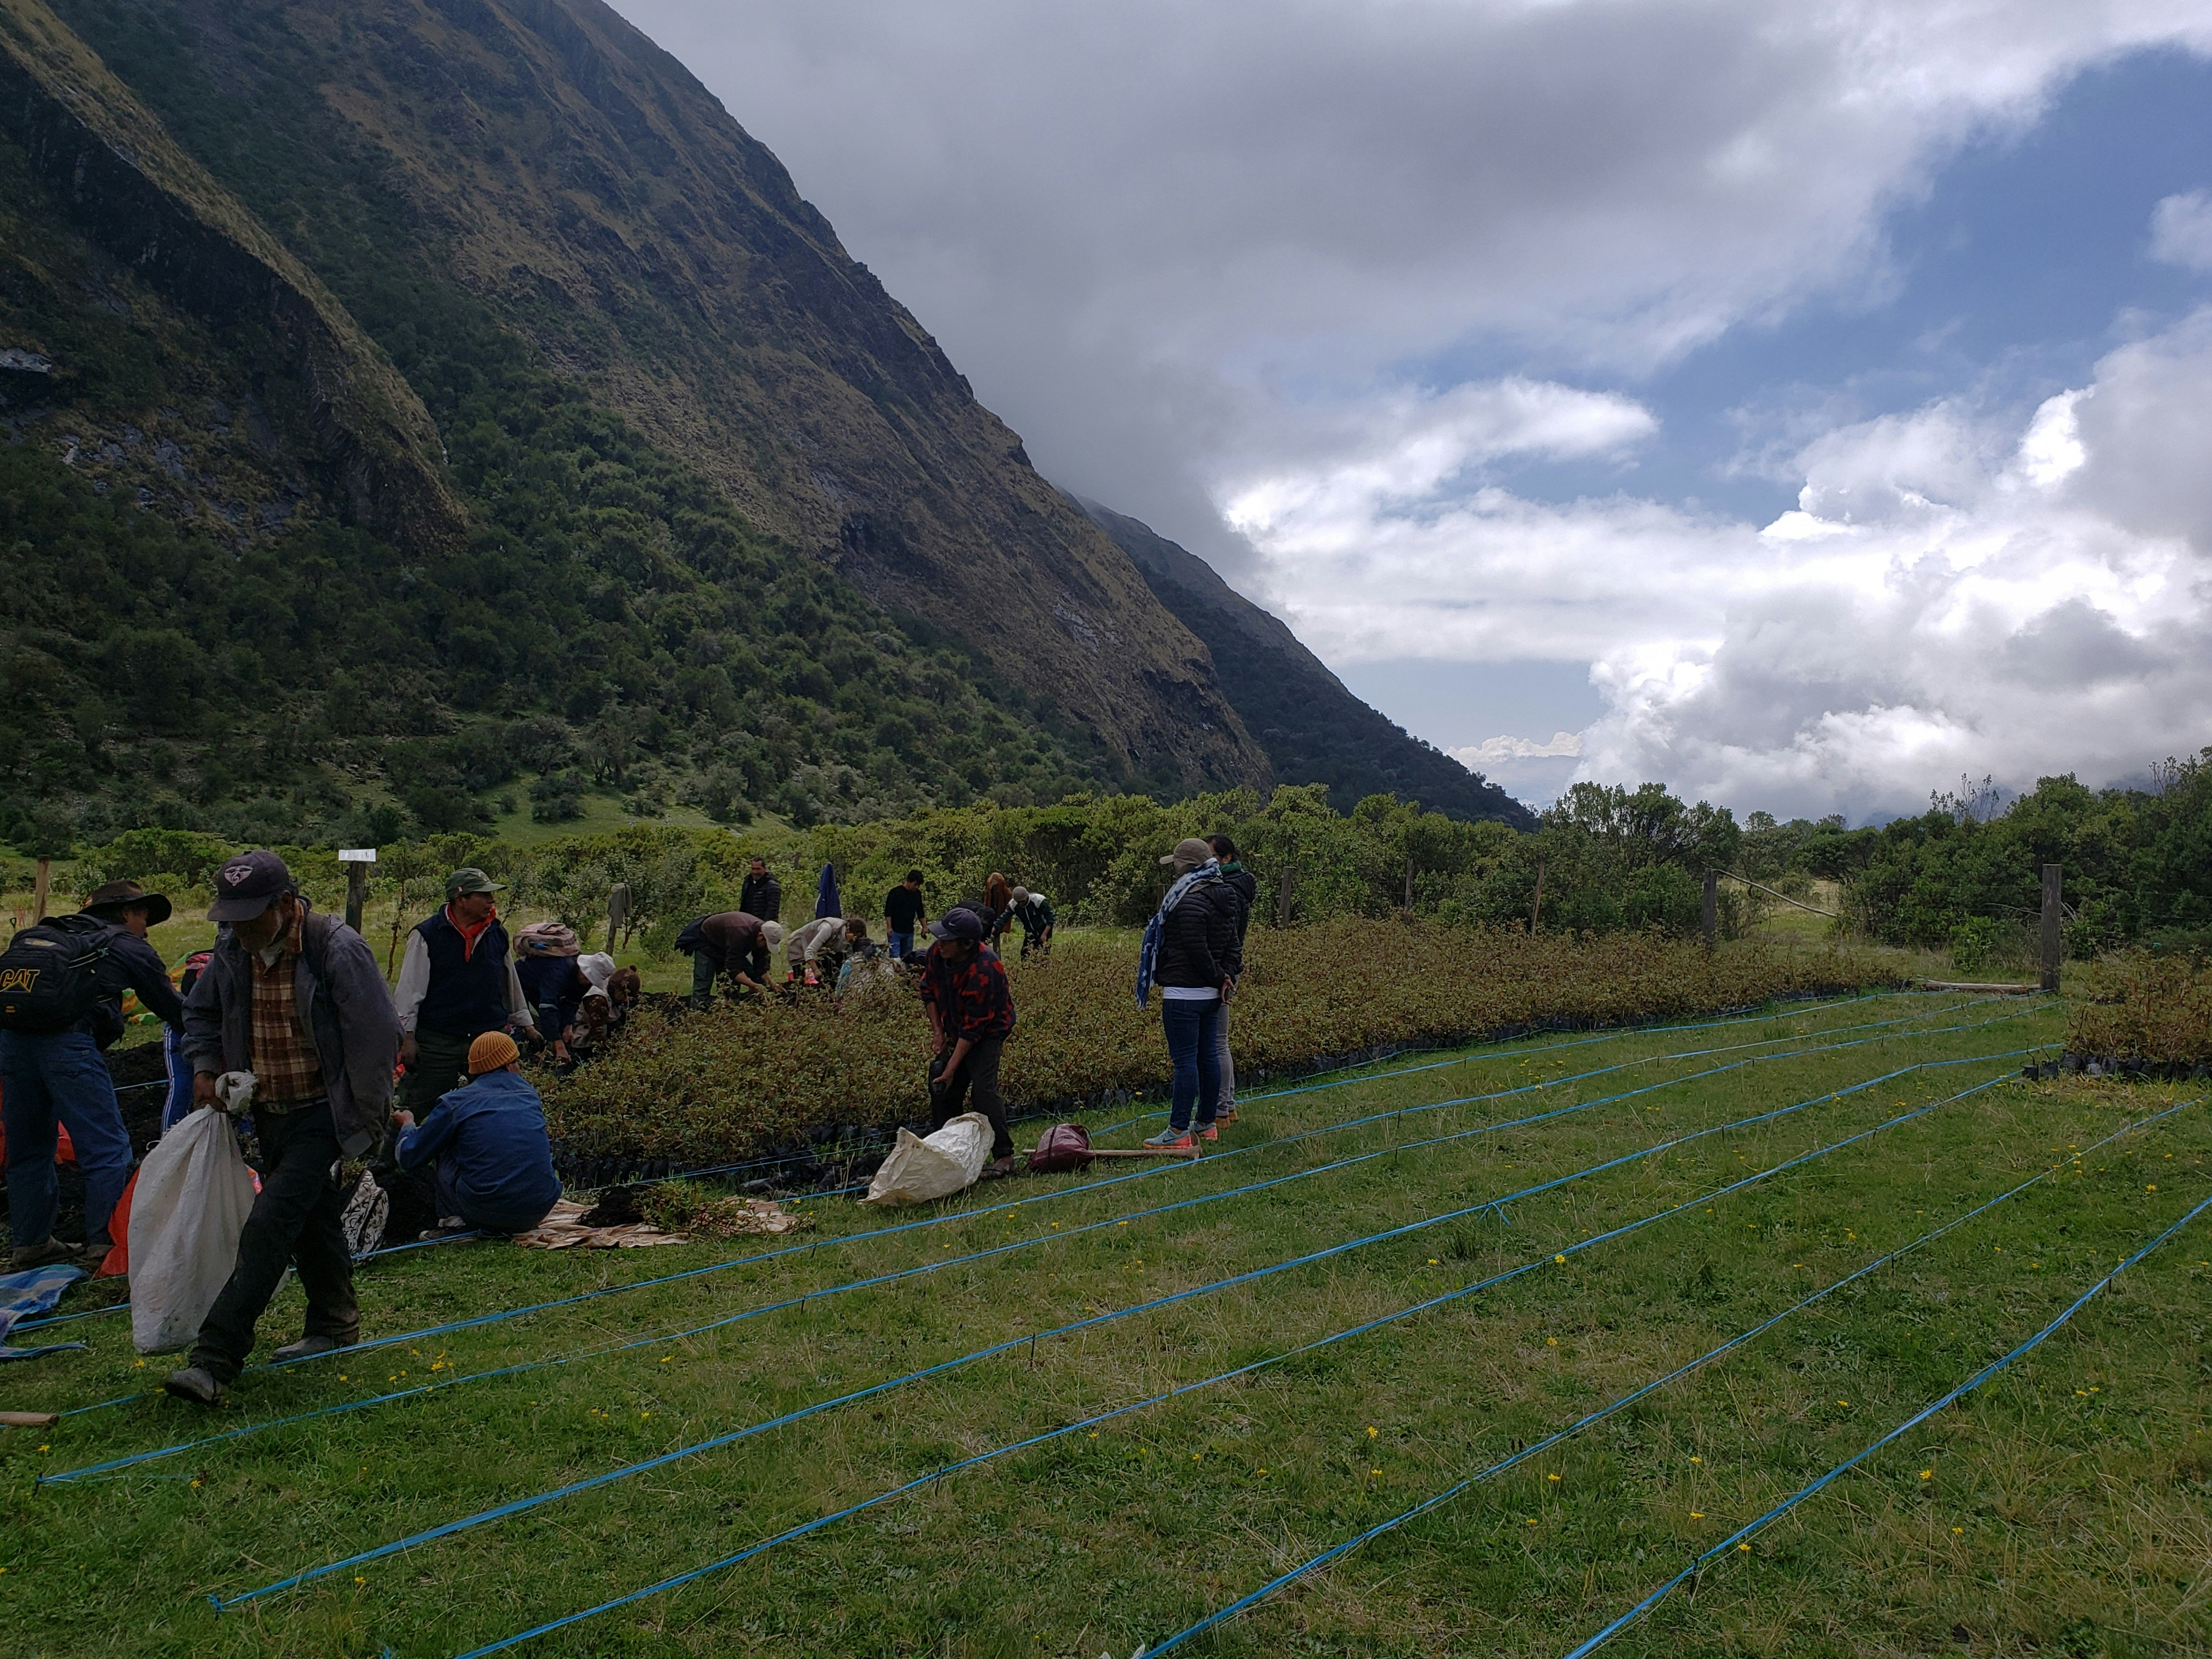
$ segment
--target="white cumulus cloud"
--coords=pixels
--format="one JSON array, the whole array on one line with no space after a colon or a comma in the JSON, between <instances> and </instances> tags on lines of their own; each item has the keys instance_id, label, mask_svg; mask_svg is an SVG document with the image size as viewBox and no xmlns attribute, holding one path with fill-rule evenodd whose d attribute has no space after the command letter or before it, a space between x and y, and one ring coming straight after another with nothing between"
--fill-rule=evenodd
<instances>
[{"instance_id":1,"label":"white cumulus cloud","mask_svg":"<svg viewBox=\"0 0 2212 1659\"><path fill-rule=\"evenodd\" d=\"M2154 258L2181 266L2203 270L2212 270L2212 202L2202 190L2166 197L2158 203L2154 213L2150 250Z\"/></svg>"}]
</instances>

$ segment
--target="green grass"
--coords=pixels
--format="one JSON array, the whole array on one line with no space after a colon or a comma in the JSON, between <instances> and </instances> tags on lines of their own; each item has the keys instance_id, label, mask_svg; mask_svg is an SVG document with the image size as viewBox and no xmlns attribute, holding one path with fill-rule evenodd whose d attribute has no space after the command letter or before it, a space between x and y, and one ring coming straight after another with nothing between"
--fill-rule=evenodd
<instances>
[{"instance_id":1,"label":"green grass","mask_svg":"<svg viewBox=\"0 0 2212 1659\"><path fill-rule=\"evenodd\" d=\"M1249 1195L1111 1225L1130 1212L1743 1058L1659 1060L1633 1072L1275 1146L1282 1133L1644 1057L1888 1017L1931 1005L1882 1001L1711 1031L1495 1046L1453 1066L1249 1103L1221 1146L1259 1150L1090 1192L1073 1176L978 1188L957 1204L961 1218L281 1373L252 1372L215 1415L157 1397L0 1439L0 1626L21 1653L448 1655L652 1582L977 1452L1299 1345L1532 1258L1542 1270L1426 1315L956 1475L722 1573L528 1645L533 1654L1127 1656L1327 1547L1616 1396L2134 1119L2185 1097L2163 1087L2001 1085L1736 1194L1550 1265L1565 1246L2015 1066L2012 1059L1916 1075L1516 1202L1507 1222L1468 1218L962 1369L217 1616L206 1600L963 1353L1492 1198L1668 1137L1814 1096L1911 1063L2055 1042L2060 1006L1951 1002L1963 1010L1854 1048L1760 1064L1534 1126L1390 1155ZM1717 1539L2010 1347L2212 1185L2211 1108L2117 1145L1575 1439L1361 1551L1188 1650L1202 1655L1558 1655ZM2152 1654L2205 1650L2212 1447L2203 1396L2207 1229L2180 1237L2004 1377L1802 1507L1614 1645L1620 1655L1978 1653ZM360 1278L372 1336L760 1252L698 1246L583 1256L479 1245L385 1257ZM1005 1243L1034 1247L653 1346L247 1436L86 1483L33 1488L33 1476L420 1382L568 1352ZM118 1318L80 1324L94 1351L0 1370L9 1407L70 1407L146 1387L168 1360L137 1361ZM900 1220L825 1200L809 1240ZM297 1334L299 1297L289 1288L263 1326L270 1340ZM1916 1036L1921 1027L2008 1017L1983 1030Z\"/></svg>"}]
</instances>

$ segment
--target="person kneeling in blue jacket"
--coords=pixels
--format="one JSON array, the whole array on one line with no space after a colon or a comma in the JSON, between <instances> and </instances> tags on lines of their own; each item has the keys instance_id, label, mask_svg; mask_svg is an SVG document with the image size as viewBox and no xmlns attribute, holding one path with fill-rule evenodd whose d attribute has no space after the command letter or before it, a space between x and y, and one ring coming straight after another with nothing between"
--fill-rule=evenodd
<instances>
[{"instance_id":1,"label":"person kneeling in blue jacket","mask_svg":"<svg viewBox=\"0 0 2212 1659\"><path fill-rule=\"evenodd\" d=\"M555 1173L542 1103L533 1086L520 1074L519 1048L503 1031L477 1036L467 1052L471 1083L444 1094L419 1126L405 1110L393 1115L402 1131L397 1144L397 1163L404 1172L435 1160L436 1202L441 1217L488 1233L516 1233L538 1226L561 1196L561 1183Z\"/></svg>"}]
</instances>

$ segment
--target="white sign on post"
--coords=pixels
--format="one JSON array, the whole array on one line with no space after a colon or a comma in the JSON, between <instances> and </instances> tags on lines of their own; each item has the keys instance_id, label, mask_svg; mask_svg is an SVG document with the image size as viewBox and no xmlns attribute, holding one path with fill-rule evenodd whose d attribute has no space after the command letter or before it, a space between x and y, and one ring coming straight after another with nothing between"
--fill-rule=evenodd
<instances>
[{"instance_id":1,"label":"white sign on post","mask_svg":"<svg viewBox=\"0 0 2212 1659\"><path fill-rule=\"evenodd\" d=\"M337 854L338 862L346 863L373 864L377 862L377 851L374 848L341 849Z\"/></svg>"}]
</instances>

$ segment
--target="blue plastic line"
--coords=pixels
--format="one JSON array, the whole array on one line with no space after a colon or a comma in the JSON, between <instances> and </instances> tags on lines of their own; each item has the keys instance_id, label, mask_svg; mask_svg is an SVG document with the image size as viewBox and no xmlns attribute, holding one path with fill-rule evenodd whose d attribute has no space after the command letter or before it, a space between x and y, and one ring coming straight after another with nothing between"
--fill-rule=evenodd
<instances>
[{"instance_id":1,"label":"blue plastic line","mask_svg":"<svg viewBox=\"0 0 2212 1659\"><path fill-rule=\"evenodd\" d=\"M1794 1018L1800 1014L1820 1012L1862 1002L1892 999L1901 996L1940 995L1948 994L1912 992L1894 992L1808 1005L1803 1008L1791 1010L1786 1013L1762 1013L1693 1024L1651 1027L1626 1027L1595 1036L1531 1048L1526 1052L1535 1054L1601 1042L1611 1042L1634 1036L1663 1035L1672 1031L1711 1029L1771 1019ZM1511 1058L1516 1051L1500 1046L1485 1054L1461 1055L1451 1060L1423 1066L1375 1073L1329 1083L1300 1086L1268 1094L1247 1097L1247 1103L1334 1089L1366 1082L1378 1081L1460 1064L1471 1063L1483 1060ZM1952 1009L1934 1009L1887 1021L1873 1022L1820 1031L1798 1032L1738 1047L1759 1047L1778 1042L1800 1041L1808 1036L1829 1036L1849 1030L1880 1029L1908 1023ZM67 1321L103 1316L128 1310L130 1304L127 1301L106 1308L58 1316L39 1321L20 1323L15 1329L27 1330ZM419 1240L385 1248L368 1254L374 1257L461 1241L481 1237L477 1231L471 1231L433 1239ZM1557 1084L1580 1080L1631 1066L1727 1051L1723 1049L1711 1049L1670 1055L1655 1056L1565 1079L1554 1079L1549 1084L1536 1086L1552 1086ZM866 1190L866 1183L828 1191L794 1195L789 1201L841 1196L854 1192ZM831 1244L852 1242L856 1239L878 1236L880 1232L899 1231L896 1229L884 1229L835 1240L817 1241L805 1249L819 1249ZM416 1340L450 1328L442 1327L380 1340L387 1344ZM1042 1197L1059 1198L1094 1187L1114 1183L1102 1181L1060 1190ZM1127 1120L1099 1133L1103 1135L1162 1114L1154 1113ZM95 1410L148 1396L132 1395L86 1407L76 1408L80 1411ZM1984 1006L1992 999L1970 999L1954 1005L1953 1009ZM772 1252L737 1259L735 1266L744 1262L766 1260L782 1252ZM564 1304L560 1303L548 1303L518 1310L514 1314L539 1311L548 1308ZM636 1288L667 1281L664 1279L649 1279L628 1286L610 1287L613 1290ZM1231 1149L1235 1152L1254 1151L1280 1141L1256 1143L1253 1147ZM710 1169L685 1172L682 1178L720 1171ZM1501 1097L1498 1096L1468 1097L1468 1100ZM972 1215L989 1212L988 1211L961 1212ZM1466 1103L1462 1101L1439 1103L1443 1105ZM730 1170L757 1165L731 1165ZM1148 1170L1140 1173L1147 1175L1161 1172ZM356 1352L361 1347L373 1345L356 1345ZM811 1155L794 1155L801 1159ZM1433 1109L1427 1107L1407 1109ZM606 1290L592 1294L607 1294ZM1131 1180L1136 1176L1116 1178ZM1230 1156L1229 1152L1217 1156ZM957 1218L933 1218L939 1219Z\"/></svg>"},{"instance_id":2,"label":"blue plastic line","mask_svg":"<svg viewBox=\"0 0 2212 1659\"><path fill-rule=\"evenodd\" d=\"M1298 1171L1210 1194L1200 1194L1069 1229L834 1285L753 1306L696 1326L624 1340L569 1353L520 1362L321 1407L36 1478L34 1485L64 1483L325 1416L343 1414L477 1381L506 1376L684 1340L852 1291L872 1288L1206 1204L1231 1199L1408 1151L1548 1121L1685 1083L1772 1060L1822 1052L1815 1049L1761 1056L1540 1114L1484 1125L1346 1157ZM1829 1048L1861 1047L1869 1039ZM360 1352L363 1344L343 1352Z\"/></svg>"},{"instance_id":3,"label":"blue plastic line","mask_svg":"<svg viewBox=\"0 0 2212 1659\"><path fill-rule=\"evenodd\" d=\"M1092 1316L1027 1336L1008 1339L968 1353L701 1442L437 1526L226 1599L210 1596L218 1609L232 1607L392 1554L744 1440L1020 1347L1040 1340L1065 1336L1257 1280L1488 1210L1504 1201L1517 1201L1710 1136L1746 1128L1875 1087L1914 1072L2015 1057L2026 1049L1915 1064L1810 1099L1655 1144L1481 1203L1461 1207L1114 1311Z\"/></svg>"},{"instance_id":4,"label":"blue plastic line","mask_svg":"<svg viewBox=\"0 0 2212 1659\"><path fill-rule=\"evenodd\" d=\"M1229 1382L1461 1299L1540 1267L1553 1259L1548 1256L1272 1356L1158 1393L1097 1414L953 1462L931 1474L902 1484L836 1511L794 1526L722 1559L468 1651L459 1659L477 1659L727 1569L772 1549L907 1494L951 1474L1153 1407L1188 1394ZM1790 1316L1980 1213L1984 1210L2046 1177L2048 1171L1866 1266L1675 1370L1497 1467L1505 1468L1620 1409L1656 1388L1748 1340ZM1994 1085L2001 1079L1994 1079L1827 1147L1822 1148L1589 1240L1571 1245L1560 1254L1577 1252L1713 1200L1750 1182L1834 1151ZM1160 1653L1231 1613L1226 1611L1155 1648L1142 1650L1148 1655ZM1263 1595L1299 1574L1293 1572L1256 1595ZM1298 1571L1310 1571L1314 1563Z\"/></svg>"},{"instance_id":5,"label":"blue plastic line","mask_svg":"<svg viewBox=\"0 0 2212 1659\"><path fill-rule=\"evenodd\" d=\"M666 1333L659 1333L568 1354L521 1362L477 1372L459 1375L442 1382L418 1385L410 1389L369 1396L233 1430L132 1455L76 1470L40 1477L40 1483L58 1482L88 1474L125 1467L202 1446L257 1433L265 1429L286 1426L319 1417L343 1414L477 1380L510 1376L553 1365L569 1364L617 1352L679 1340L850 1290L871 1287L949 1267L959 1266L1001 1254L1147 1218L1196 1205L1238 1196L1308 1176L1325 1172L1422 1146L1434 1145L1515 1127L1526 1127L1585 1111L1707 1077L1776 1060L1805 1057L1837 1049L1853 1048L1881 1039L1871 1038L1806 1049L1791 1050L1779 1054L1759 1056L1647 1085L1641 1088L1522 1118L1497 1121L1446 1135L1425 1139L1320 1165L1309 1170L1208 1194L1205 1194L1083 1225L1069 1231L987 1249L939 1262L927 1263L858 1280L851 1280L739 1311L699 1326ZM1405 1109L1415 1112L1438 1109L1447 1106L1510 1097L1567 1082L1604 1074L1645 1062L1634 1061L1602 1068L1573 1078L1528 1084L1489 1095L1468 1097L1461 1101L1449 1101ZM1221 1158L1278 1146L1356 1125L1403 1115L1398 1112L1387 1112L1320 1129L1313 1130L1220 1154ZM670 1277L673 1279L686 1278L727 1266L768 1260L776 1255L817 1249L857 1238L878 1236L874 1233L864 1233L840 1240L826 1240L742 1259L735 1263L715 1264L713 1267L692 1270ZM1995 1018L1916 1034L1923 1037L1963 1030L1976 1030L2019 1016L2012 1012ZM127 1396L61 1413L65 1416L103 1409L143 1396ZM1073 1191L1080 1191L1139 1177L1135 1176L1117 1178L1113 1182L1095 1182ZM338 1352L358 1353L377 1344L358 1344ZM900 1231L926 1223L912 1223L877 1231L881 1232ZM613 1288L639 1288L668 1280L641 1280L635 1285ZM972 1218L992 1213L988 1210L958 1213ZM1705 1054L1730 1052L1729 1048L1696 1052ZM1165 1172L1158 1169L1139 1173L1151 1176ZM384 1340L386 1343L410 1340L402 1337ZM1671 1059L1695 1056L1678 1054L1656 1058ZM1766 1046L1761 1043L1733 1046L1739 1048ZM959 1216L935 1218L932 1220L957 1219ZM1505 1218L1502 1203L1498 1213L1502 1220ZM1018 1200L1022 1203L1041 1201L1037 1199ZM604 1291L587 1294L599 1295L609 1293ZM1863 1028L1844 1027L1844 1030Z\"/></svg>"},{"instance_id":6,"label":"blue plastic line","mask_svg":"<svg viewBox=\"0 0 2212 1659\"><path fill-rule=\"evenodd\" d=\"M2054 1319L2026 1340L1881 1437L1694 1559L1683 1571L1659 1586L1628 1611L1568 1651L1564 1659L1583 1659L1620 1632L1645 1615L1674 1589L1709 1563L1725 1553L1899 1437L1927 1420L2046 1340L2129 1267L2135 1266L2212 1206L2209 1194L2087 1289Z\"/></svg>"},{"instance_id":7,"label":"blue plastic line","mask_svg":"<svg viewBox=\"0 0 2212 1659\"><path fill-rule=\"evenodd\" d=\"M1283 1589L1381 1536L1452 1501L1475 1486L1513 1468L1752 1340L1796 1313L1960 1226L2067 1168L2069 1159L2053 1166L1880 1257L1661 1376L1409 1508L1334 1546L1159 1643L1140 1649L1148 1659L1167 1652L1212 1628L1236 1618ZM2203 1102L2186 1101L2118 1129L2086 1149L2092 1152ZM1954 1100L1994 1085L1999 1078L1951 1097Z\"/></svg>"}]
</instances>

